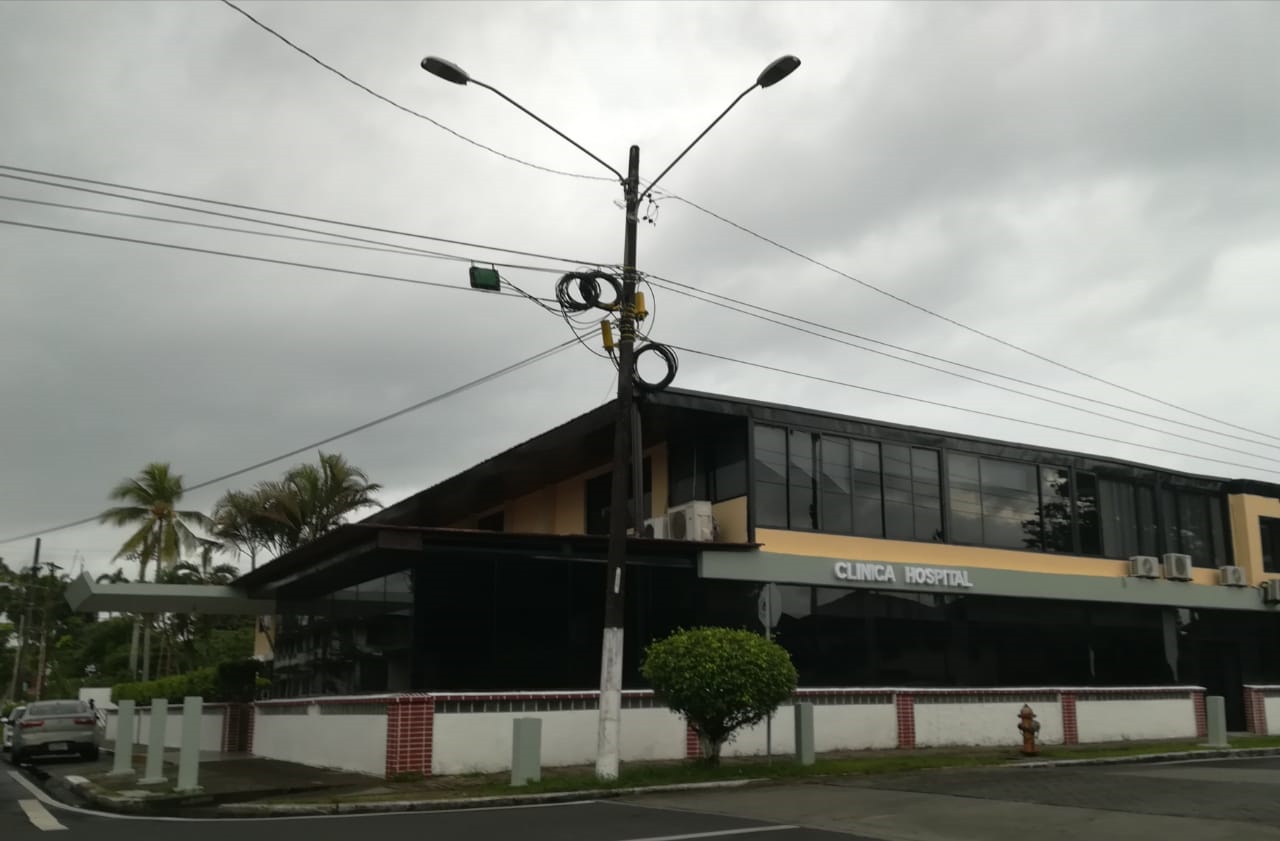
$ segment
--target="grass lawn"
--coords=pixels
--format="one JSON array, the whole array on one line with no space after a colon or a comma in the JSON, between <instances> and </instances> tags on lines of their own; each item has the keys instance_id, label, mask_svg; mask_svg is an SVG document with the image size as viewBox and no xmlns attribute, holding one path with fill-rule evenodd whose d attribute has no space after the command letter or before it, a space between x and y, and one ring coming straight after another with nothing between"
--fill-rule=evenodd
<instances>
[{"instance_id":1,"label":"grass lawn","mask_svg":"<svg viewBox=\"0 0 1280 841\"><path fill-rule=\"evenodd\" d=\"M923 749L912 751L865 751L823 755L811 766L800 766L788 755L774 757L771 762L762 757L727 758L716 768L697 762L624 763L618 779L609 783L595 780L592 767L546 768L539 782L519 787L509 786L509 774L472 774L392 781L376 793L324 796L313 793L287 801L295 803L336 803L484 797L644 787L722 781L764 781L816 777L900 773L934 769L994 766L1032 760L1089 759L1167 753L1190 753L1207 750L1202 743L1169 741L1077 746L1052 746L1043 748L1036 758L1023 757L1016 748ZM1280 736L1232 738L1232 748L1280 747Z\"/></svg>"}]
</instances>

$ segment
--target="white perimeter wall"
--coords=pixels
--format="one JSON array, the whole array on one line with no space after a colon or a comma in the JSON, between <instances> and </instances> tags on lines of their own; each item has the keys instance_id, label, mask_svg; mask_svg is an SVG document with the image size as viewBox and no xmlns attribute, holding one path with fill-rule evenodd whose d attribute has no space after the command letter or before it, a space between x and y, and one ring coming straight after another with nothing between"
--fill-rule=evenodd
<instances>
[{"instance_id":1,"label":"white perimeter wall","mask_svg":"<svg viewBox=\"0 0 1280 841\"><path fill-rule=\"evenodd\" d=\"M1190 695L1178 698L1142 699L1124 698L1097 700L1081 698L1077 700L1077 718L1080 743L1157 739L1196 738L1197 733L1194 703Z\"/></svg>"},{"instance_id":2,"label":"white perimeter wall","mask_svg":"<svg viewBox=\"0 0 1280 841\"><path fill-rule=\"evenodd\" d=\"M963 746L1009 746L1021 743L1022 735L1018 728L1019 720L1018 715L1025 701L1012 696L1007 700L956 702L925 701L917 697L914 705L915 719L915 743L917 747ZM1036 739L1042 744L1062 744L1064 738L1060 701L1039 700L1029 703L1042 727Z\"/></svg>"},{"instance_id":3,"label":"white perimeter wall","mask_svg":"<svg viewBox=\"0 0 1280 841\"><path fill-rule=\"evenodd\" d=\"M1280 735L1280 691L1272 690L1264 700L1264 707L1266 718L1268 735Z\"/></svg>"},{"instance_id":4,"label":"white perimeter wall","mask_svg":"<svg viewBox=\"0 0 1280 841\"><path fill-rule=\"evenodd\" d=\"M814 704L814 730L815 752L822 752L839 750L888 749L896 747L897 739L895 704L885 703ZM731 741L722 748L722 756L749 756L767 754L768 722L762 722L751 727L739 730ZM795 753L795 706L787 705L779 708L772 719L772 754Z\"/></svg>"},{"instance_id":5,"label":"white perimeter wall","mask_svg":"<svg viewBox=\"0 0 1280 841\"><path fill-rule=\"evenodd\" d=\"M223 721L226 709L221 705L206 705L202 711L200 734L200 751L220 751L222 747ZM165 748L176 749L181 747L183 706L171 704L167 709L165 732ZM135 708L134 721L134 745L138 747L150 745L150 708ZM106 710L105 738L113 743L117 739L119 718L117 709Z\"/></svg>"},{"instance_id":6,"label":"white perimeter wall","mask_svg":"<svg viewBox=\"0 0 1280 841\"><path fill-rule=\"evenodd\" d=\"M541 758L543 767L589 764L596 760L598 711L593 709L579 710L522 712L436 713L433 734L432 773L441 775L501 771L511 768L513 721L518 718L537 718L541 720ZM685 755L685 724L683 719L665 708L623 708L621 719L621 757L623 761L666 759L682 759Z\"/></svg>"},{"instance_id":7,"label":"white perimeter wall","mask_svg":"<svg viewBox=\"0 0 1280 841\"><path fill-rule=\"evenodd\" d=\"M253 755L321 767L338 768L371 774L382 777L386 770L387 718L384 705L362 703L360 712L348 712L349 706L329 713L316 703L305 706L257 706L254 712Z\"/></svg>"}]
</instances>

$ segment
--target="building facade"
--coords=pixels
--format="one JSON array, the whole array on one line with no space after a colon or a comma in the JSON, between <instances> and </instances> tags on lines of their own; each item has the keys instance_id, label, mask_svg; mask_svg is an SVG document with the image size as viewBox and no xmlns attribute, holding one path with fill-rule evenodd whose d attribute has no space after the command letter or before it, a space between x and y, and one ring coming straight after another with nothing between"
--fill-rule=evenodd
<instances>
[{"instance_id":1,"label":"building facade","mask_svg":"<svg viewBox=\"0 0 1280 841\"><path fill-rule=\"evenodd\" d=\"M799 669L801 687L1079 687L1196 685L1227 699L1228 727L1246 729L1246 685L1280 684L1280 604L1267 599L1266 580L1280 580L1280 486L1179 473L1128 462L671 389L648 397L643 405L643 535L630 540L626 586L625 687L644 688L638 669L646 643L679 628L706 623L762 629L762 608ZM613 409L610 403L262 567L236 582L238 592L276 607L270 635L276 698L382 692L466 692L584 690L598 685Z\"/></svg>"}]
</instances>

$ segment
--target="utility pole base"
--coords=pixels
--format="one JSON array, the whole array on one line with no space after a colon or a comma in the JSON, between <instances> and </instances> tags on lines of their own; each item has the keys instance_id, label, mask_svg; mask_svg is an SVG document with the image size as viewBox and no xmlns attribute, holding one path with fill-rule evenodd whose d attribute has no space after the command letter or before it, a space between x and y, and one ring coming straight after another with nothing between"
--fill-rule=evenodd
<instances>
[{"instance_id":1,"label":"utility pole base","mask_svg":"<svg viewBox=\"0 0 1280 841\"><path fill-rule=\"evenodd\" d=\"M623 655L623 629L619 627L605 627L603 634L602 657L602 680L599 701L599 724L596 769L596 778L604 780L616 780L619 774L620 756L621 690Z\"/></svg>"}]
</instances>

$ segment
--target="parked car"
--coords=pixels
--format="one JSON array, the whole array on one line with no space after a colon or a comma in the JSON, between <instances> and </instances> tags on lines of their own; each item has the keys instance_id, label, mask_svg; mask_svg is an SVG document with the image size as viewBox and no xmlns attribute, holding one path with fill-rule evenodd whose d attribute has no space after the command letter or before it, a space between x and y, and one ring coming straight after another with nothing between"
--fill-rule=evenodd
<instances>
[{"instance_id":1,"label":"parked car","mask_svg":"<svg viewBox=\"0 0 1280 841\"><path fill-rule=\"evenodd\" d=\"M0 723L3 727L3 751L7 753L11 750L12 746L14 732L17 727L17 721L22 717L25 707L23 706L18 706L9 712L7 717L0 719Z\"/></svg>"},{"instance_id":2,"label":"parked car","mask_svg":"<svg viewBox=\"0 0 1280 841\"><path fill-rule=\"evenodd\" d=\"M96 717L88 702L71 699L33 702L27 705L14 730L10 761L17 764L42 755L78 755L84 758L96 760L99 754L100 734Z\"/></svg>"}]
</instances>

